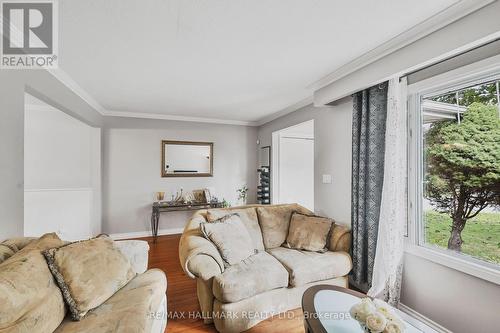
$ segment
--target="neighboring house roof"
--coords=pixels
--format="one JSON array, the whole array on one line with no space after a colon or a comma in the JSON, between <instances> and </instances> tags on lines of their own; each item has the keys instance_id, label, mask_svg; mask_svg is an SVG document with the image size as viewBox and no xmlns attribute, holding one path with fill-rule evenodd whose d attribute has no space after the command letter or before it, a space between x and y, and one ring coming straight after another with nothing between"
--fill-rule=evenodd
<instances>
[{"instance_id":1,"label":"neighboring house roof","mask_svg":"<svg viewBox=\"0 0 500 333\"><path fill-rule=\"evenodd\" d=\"M466 107L448 103L440 102L429 100L424 100L422 104L423 122L426 123L432 123L438 121L449 119L457 119L457 114L461 114L466 111Z\"/></svg>"}]
</instances>

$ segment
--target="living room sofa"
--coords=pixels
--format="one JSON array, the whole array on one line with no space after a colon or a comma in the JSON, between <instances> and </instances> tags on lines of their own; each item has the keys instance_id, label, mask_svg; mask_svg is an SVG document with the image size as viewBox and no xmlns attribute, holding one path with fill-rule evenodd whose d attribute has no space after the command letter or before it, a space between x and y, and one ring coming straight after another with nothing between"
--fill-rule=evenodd
<instances>
[{"instance_id":1,"label":"living room sofa","mask_svg":"<svg viewBox=\"0 0 500 333\"><path fill-rule=\"evenodd\" d=\"M147 242L134 240L117 241L113 243L129 261L136 276L98 307L92 310L80 321L71 321L61 293L47 267L40 250L30 250L38 252L33 254L20 252L36 238L23 238L7 239L0 243L0 269L10 270L9 277L14 279L0 280L0 303L5 302L6 309L0 304L0 332L46 332L69 333L82 332L103 333L112 332L135 333L164 333L167 321L166 308L166 277L163 271L156 269L147 270L149 246ZM25 314L13 313L6 304L12 304L21 307ZM31 274L29 278L18 278L27 271ZM29 263L31 267L26 267L25 262ZM38 264L35 267L30 261ZM43 286L38 290L36 286Z\"/></svg>"},{"instance_id":2,"label":"living room sofa","mask_svg":"<svg viewBox=\"0 0 500 333\"><path fill-rule=\"evenodd\" d=\"M180 262L186 274L197 281L197 294L205 324L214 322L217 331L225 333L242 332L271 316L300 307L303 292L311 286L318 284L327 284L348 287L347 276L353 266L350 255L351 233L348 227L336 224L332 227L327 244L328 251L324 253L311 252L292 249L281 246L286 239L292 212L312 215L312 212L297 204L285 205L254 205L232 208L201 210L196 212L187 224L181 237L179 248ZM216 218L222 217L230 213L237 213L252 238L257 253L236 264L226 267L217 247L210 241L205 238L200 230L200 224Z\"/></svg>"}]
</instances>

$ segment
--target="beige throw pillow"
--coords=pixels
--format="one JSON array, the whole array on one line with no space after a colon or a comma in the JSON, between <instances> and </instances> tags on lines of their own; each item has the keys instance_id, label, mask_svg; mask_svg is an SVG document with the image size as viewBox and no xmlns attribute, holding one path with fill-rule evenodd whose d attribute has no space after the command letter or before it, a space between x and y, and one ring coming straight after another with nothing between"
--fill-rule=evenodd
<instances>
[{"instance_id":1,"label":"beige throw pillow","mask_svg":"<svg viewBox=\"0 0 500 333\"><path fill-rule=\"evenodd\" d=\"M77 321L84 317L88 311L97 307L103 303L131 280L135 275L130 263L127 259L114 244L112 239L106 236L102 236L92 239L68 244L60 247L47 250L43 252L50 270L54 276L61 290L70 310L72 319Z\"/></svg>"},{"instance_id":2,"label":"beige throw pillow","mask_svg":"<svg viewBox=\"0 0 500 333\"><path fill-rule=\"evenodd\" d=\"M298 204L284 204L282 205L274 205L257 207L256 209L263 236L263 242L266 249L270 249L280 247L286 240L289 228L289 225L292 213L295 211L305 214L314 214Z\"/></svg>"},{"instance_id":3,"label":"beige throw pillow","mask_svg":"<svg viewBox=\"0 0 500 333\"><path fill-rule=\"evenodd\" d=\"M60 246L64 243L54 234L47 234L37 239L32 241L30 248L25 247L0 264L0 332L30 333L35 332L52 332L58 327L65 316L66 310L63 298L60 290L50 271L44 258L40 251L55 246Z\"/></svg>"},{"instance_id":4,"label":"beige throw pillow","mask_svg":"<svg viewBox=\"0 0 500 333\"><path fill-rule=\"evenodd\" d=\"M236 264L258 252L253 246L251 237L237 213L233 213L213 221L199 224L201 233L217 247L226 267Z\"/></svg>"},{"instance_id":5,"label":"beige throw pillow","mask_svg":"<svg viewBox=\"0 0 500 333\"><path fill-rule=\"evenodd\" d=\"M294 212L291 218L289 230L285 245L286 247L300 250L304 250L316 252L326 252L327 250L326 246L328 237L332 226L333 221L328 218L311 215L306 215Z\"/></svg>"},{"instance_id":6,"label":"beige throw pillow","mask_svg":"<svg viewBox=\"0 0 500 333\"><path fill-rule=\"evenodd\" d=\"M207 221L212 222L225 216L229 214L236 213L238 214L242 222L246 228L253 242L255 248L260 251L264 251L265 250L263 242L262 233L258 220L256 209L253 207L248 208L235 208L211 209L207 211Z\"/></svg>"}]
</instances>

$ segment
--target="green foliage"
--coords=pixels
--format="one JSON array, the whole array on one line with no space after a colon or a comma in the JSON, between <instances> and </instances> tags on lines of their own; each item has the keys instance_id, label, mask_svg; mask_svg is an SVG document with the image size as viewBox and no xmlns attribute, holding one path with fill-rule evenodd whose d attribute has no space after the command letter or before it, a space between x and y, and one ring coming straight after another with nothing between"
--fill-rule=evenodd
<instances>
[{"instance_id":1,"label":"green foliage","mask_svg":"<svg viewBox=\"0 0 500 333\"><path fill-rule=\"evenodd\" d=\"M500 264L500 212L483 212L468 221L462 233L462 237L464 242L462 246L462 253L493 263ZM425 212L424 218L425 220L425 237L426 243L441 247L446 248L450 234L451 218L445 214L430 210Z\"/></svg>"},{"instance_id":2,"label":"green foliage","mask_svg":"<svg viewBox=\"0 0 500 333\"><path fill-rule=\"evenodd\" d=\"M426 180L426 196L438 210L449 213L453 218L465 220L474 216L488 205L500 205L500 121L497 107L493 105L486 105L479 103L472 103L464 114L460 124L455 121L445 121L433 124L426 136L426 145L425 154L427 167Z\"/></svg>"},{"instance_id":3,"label":"green foliage","mask_svg":"<svg viewBox=\"0 0 500 333\"><path fill-rule=\"evenodd\" d=\"M462 106L468 106L474 103L481 103L485 105L494 105L498 103L496 93L496 83L490 83L488 84L483 84L476 86L463 90L458 93L458 104ZM456 93L450 93L432 98L432 100L451 104L457 104Z\"/></svg>"}]
</instances>

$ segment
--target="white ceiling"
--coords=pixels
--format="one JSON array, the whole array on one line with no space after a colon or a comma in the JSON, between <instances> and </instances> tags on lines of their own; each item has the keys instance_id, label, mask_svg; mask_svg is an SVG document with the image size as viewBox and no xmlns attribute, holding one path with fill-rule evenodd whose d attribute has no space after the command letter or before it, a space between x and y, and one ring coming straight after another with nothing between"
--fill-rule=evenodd
<instances>
[{"instance_id":1,"label":"white ceiling","mask_svg":"<svg viewBox=\"0 0 500 333\"><path fill-rule=\"evenodd\" d=\"M360 0L356 1L324 0L276 0L270 1L244 0L146 0L66 0L59 1L60 15L60 67L104 108L111 111L212 118L243 121L258 121L312 95L311 84L345 64L453 4L457 0Z\"/></svg>"}]
</instances>

